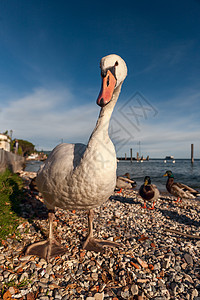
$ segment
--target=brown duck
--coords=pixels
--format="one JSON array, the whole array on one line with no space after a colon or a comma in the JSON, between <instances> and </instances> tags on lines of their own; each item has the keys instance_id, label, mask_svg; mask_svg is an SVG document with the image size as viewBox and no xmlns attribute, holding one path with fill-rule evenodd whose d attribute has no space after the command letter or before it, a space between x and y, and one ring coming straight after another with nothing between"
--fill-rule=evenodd
<instances>
[{"instance_id":1,"label":"brown duck","mask_svg":"<svg viewBox=\"0 0 200 300\"><path fill-rule=\"evenodd\" d=\"M194 199L199 196L200 196L200 193L196 190L184 184L176 182L174 182L174 176L172 172L173 171L168 170L163 176L168 176L168 179L166 184L166 188L168 192L178 198L177 199L175 202L178 202L180 199L180 202L182 202L182 198L189 199Z\"/></svg>"},{"instance_id":2,"label":"brown duck","mask_svg":"<svg viewBox=\"0 0 200 300\"><path fill-rule=\"evenodd\" d=\"M146 201L154 202L151 208L149 208L147 209L153 210L154 208L155 202L158 198L160 194L158 189L156 185L152 184L151 185L151 180L149 176L145 176L144 180L144 184L140 187L139 191L139 195L143 198L144 202L144 206L141 208L147 208L146 205Z\"/></svg>"},{"instance_id":3,"label":"brown duck","mask_svg":"<svg viewBox=\"0 0 200 300\"><path fill-rule=\"evenodd\" d=\"M137 186L135 185L137 185L135 180L130 178L130 174L129 173L125 173L125 174L121 176L117 176L116 187L116 189L120 189L118 190L114 190L118 193L121 193L123 189L131 189L135 187Z\"/></svg>"}]
</instances>

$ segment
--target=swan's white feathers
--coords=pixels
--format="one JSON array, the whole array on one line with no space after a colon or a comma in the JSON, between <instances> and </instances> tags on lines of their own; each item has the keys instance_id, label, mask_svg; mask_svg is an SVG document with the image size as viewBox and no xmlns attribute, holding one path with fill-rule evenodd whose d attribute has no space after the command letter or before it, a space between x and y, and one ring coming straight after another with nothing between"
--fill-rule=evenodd
<instances>
[{"instance_id":1,"label":"swan's white feathers","mask_svg":"<svg viewBox=\"0 0 200 300\"><path fill-rule=\"evenodd\" d=\"M91 148L87 148L87 151L83 152L84 145L80 144L78 146L73 144L61 144L56 147L51 154L42 169L38 172L37 183L39 189L44 197L44 201L48 208L53 208L56 206L65 209L87 209L100 206L98 205L107 200L114 190L116 182L116 157L101 144L99 145L98 150Z\"/></svg>"},{"instance_id":2,"label":"swan's white feathers","mask_svg":"<svg viewBox=\"0 0 200 300\"><path fill-rule=\"evenodd\" d=\"M39 170L37 178L37 185L39 190L43 195L46 206L52 210L55 206L65 209L91 209L99 206L108 199L113 192L116 185L116 171L117 165L115 149L113 144L108 135L108 128L113 109L120 93L122 83L127 74L127 68L125 63L122 58L117 55L110 55L101 59L101 69L114 67L117 83L111 101L104 107L102 107L96 126L88 142L87 147L82 144L60 144L53 150L43 167Z\"/></svg>"},{"instance_id":3,"label":"swan's white feathers","mask_svg":"<svg viewBox=\"0 0 200 300\"><path fill-rule=\"evenodd\" d=\"M111 55L106 56L101 59L101 61L100 66L102 70L106 70L113 67L117 62L117 64L115 69L116 77L117 81L116 86L119 86L120 83L124 81L124 80L127 75L127 68L126 64L123 59L119 56L115 54L111 54Z\"/></svg>"}]
</instances>

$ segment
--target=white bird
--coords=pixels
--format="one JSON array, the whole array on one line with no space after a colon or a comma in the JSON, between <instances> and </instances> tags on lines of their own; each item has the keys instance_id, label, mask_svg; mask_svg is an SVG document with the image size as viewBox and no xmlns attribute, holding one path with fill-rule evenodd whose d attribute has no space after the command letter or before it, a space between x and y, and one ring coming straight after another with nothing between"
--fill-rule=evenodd
<instances>
[{"instance_id":1,"label":"white bird","mask_svg":"<svg viewBox=\"0 0 200 300\"><path fill-rule=\"evenodd\" d=\"M48 158L45 163L38 172L36 181L39 190L43 195L45 204L49 210L49 237L47 241L40 242L30 245L27 249L26 254L30 254L37 255L44 258L48 261L52 257L66 252L66 248L62 247L54 238L53 233L53 226L54 208L57 207L64 209L89 210L88 218L89 232L88 236L83 245L83 249L98 251L103 251L103 246L108 246L115 247L120 245L114 242L97 240L93 238L93 226L92 226L94 215L93 208L98 207L110 197L114 190L116 185L116 170L117 164L115 148L109 136L108 132L109 122L115 105L119 96L123 82L127 75L127 66L123 59L117 55L113 54L102 58L100 64L102 80L102 86L96 103L101 107L100 114L95 127L88 142L87 146L82 144L61 144L55 147Z\"/></svg>"}]
</instances>

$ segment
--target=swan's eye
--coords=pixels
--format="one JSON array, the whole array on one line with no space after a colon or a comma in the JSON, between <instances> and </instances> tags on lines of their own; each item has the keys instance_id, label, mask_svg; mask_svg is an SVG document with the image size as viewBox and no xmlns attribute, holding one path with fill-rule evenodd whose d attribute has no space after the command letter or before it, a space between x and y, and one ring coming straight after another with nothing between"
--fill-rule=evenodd
<instances>
[{"instance_id":1,"label":"swan's eye","mask_svg":"<svg viewBox=\"0 0 200 300\"><path fill-rule=\"evenodd\" d=\"M101 72L101 76L104 78L106 76L107 72L103 70Z\"/></svg>"},{"instance_id":2,"label":"swan's eye","mask_svg":"<svg viewBox=\"0 0 200 300\"><path fill-rule=\"evenodd\" d=\"M107 88L109 85L109 77L108 75L107 82Z\"/></svg>"},{"instance_id":3,"label":"swan's eye","mask_svg":"<svg viewBox=\"0 0 200 300\"><path fill-rule=\"evenodd\" d=\"M115 63L115 66L119 66L117 65L119 64L117 60Z\"/></svg>"}]
</instances>

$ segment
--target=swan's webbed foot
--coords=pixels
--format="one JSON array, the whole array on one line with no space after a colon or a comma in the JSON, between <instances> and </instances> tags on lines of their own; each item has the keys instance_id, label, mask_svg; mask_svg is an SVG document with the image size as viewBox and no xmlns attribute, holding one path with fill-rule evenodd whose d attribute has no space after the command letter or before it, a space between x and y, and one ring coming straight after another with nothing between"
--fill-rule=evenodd
<instances>
[{"instance_id":1,"label":"swan's webbed foot","mask_svg":"<svg viewBox=\"0 0 200 300\"><path fill-rule=\"evenodd\" d=\"M93 209L90 209L89 212L88 217L89 233L87 238L83 245L83 249L85 249L91 251L99 252L103 253L105 249L104 246L109 247L122 247L122 245L118 243L107 240L103 240L95 239L93 236L93 229L92 222L93 224L94 213Z\"/></svg>"},{"instance_id":2,"label":"swan's webbed foot","mask_svg":"<svg viewBox=\"0 0 200 300\"><path fill-rule=\"evenodd\" d=\"M54 239L50 240L49 238L48 240L35 243L29 246L26 251L26 255L35 255L40 257L44 259L48 262L52 257L63 255L67 250L67 249Z\"/></svg>"},{"instance_id":3,"label":"swan's webbed foot","mask_svg":"<svg viewBox=\"0 0 200 300\"><path fill-rule=\"evenodd\" d=\"M89 251L93 251L103 253L105 250L104 246L109 247L122 247L122 245L118 243L106 240L104 240L94 239L93 237L89 237L88 235L88 237L84 243L83 245L83 249L85 249Z\"/></svg>"},{"instance_id":4,"label":"swan's webbed foot","mask_svg":"<svg viewBox=\"0 0 200 300\"><path fill-rule=\"evenodd\" d=\"M26 255L35 255L40 257L44 259L48 262L49 262L50 258L57 256L63 255L67 250L66 248L62 246L59 242L56 241L53 235L53 224L54 212L53 210L49 210L48 216L49 214L49 238L45 241L38 242L33 244L28 247L26 251Z\"/></svg>"}]
</instances>

